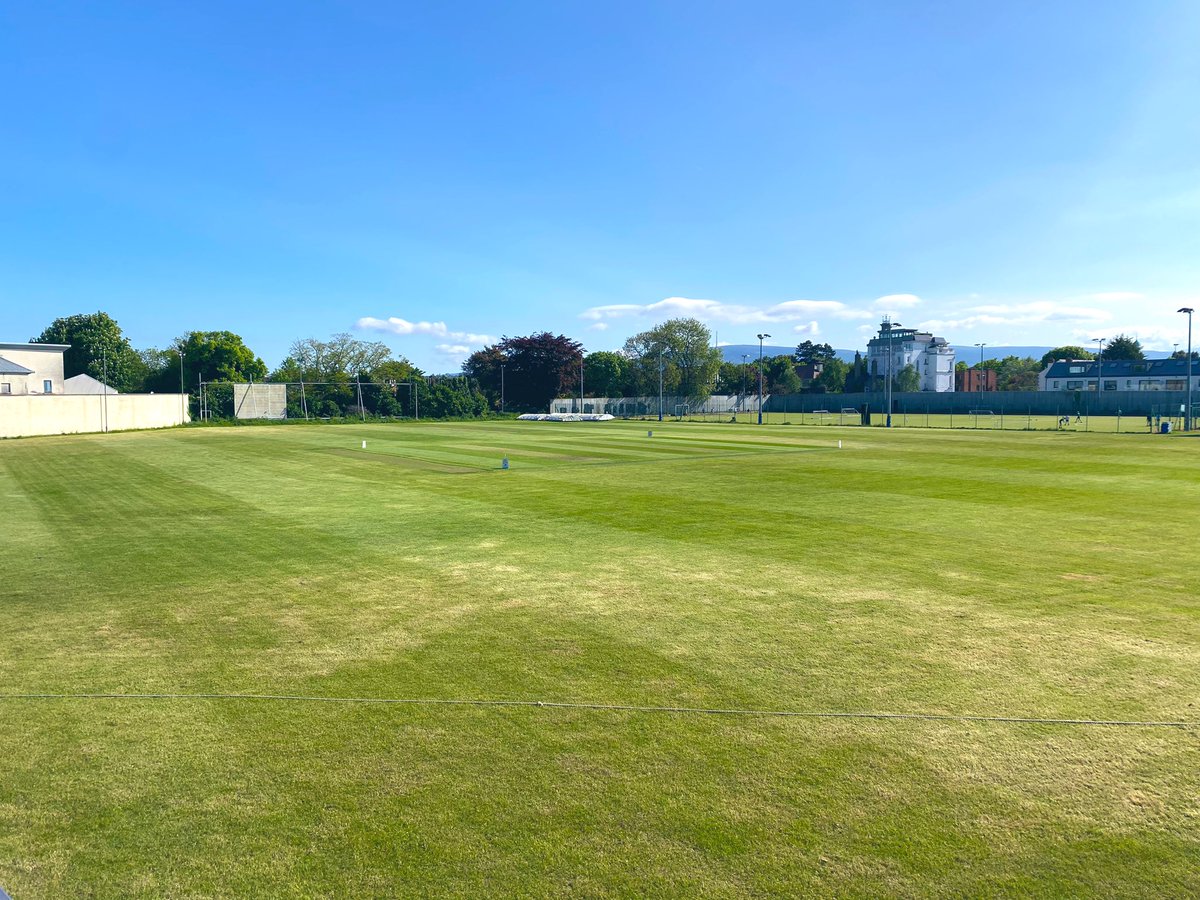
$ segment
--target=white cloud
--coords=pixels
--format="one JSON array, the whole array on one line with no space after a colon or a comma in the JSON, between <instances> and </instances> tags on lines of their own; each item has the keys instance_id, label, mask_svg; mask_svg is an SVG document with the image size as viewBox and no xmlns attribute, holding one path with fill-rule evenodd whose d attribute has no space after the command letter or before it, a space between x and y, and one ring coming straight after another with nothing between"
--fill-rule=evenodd
<instances>
[{"instance_id":1,"label":"white cloud","mask_svg":"<svg viewBox=\"0 0 1200 900\"><path fill-rule=\"evenodd\" d=\"M1066 306L1045 301L1035 301L1021 304L994 304L971 307L962 311L967 314L954 318L924 320L918 324L921 329L942 332L957 329L970 329L978 326L1029 325L1057 322L1074 322L1100 324L1112 319L1112 314L1107 310L1085 306Z\"/></svg>"},{"instance_id":2,"label":"white cloud","mask_svg":"<svg viewBox=\"0 0 1200 900\"><path fill-rule=\"evenodd\" d=\"M892 294L880 297L873 301L871 305L873 309L884 311L915 307L922 303L921 298L913 294Z\"/></svg>"},{"instance_id":3,"label":"white cloud","mask_svg":"<svg viewBox=\"0 0 1200 900\"><path fill-rule=\"evenodd\" d=\"M672 297L650 304L616 304L592 307L580 314L581 318L596 321L629 317L663 317L688 316L710 321L726 322L734 324L763 324L796 321L817 315L843 319L871 318L873 314L866 310L854 309L839 301L823 300L794 300L763 307L724 303L708 299Z\"/></svg>"},{"instance_id":4,"label":"white cloud","mask_svg":"<svg viewBox=\"0 0 1200 900\"><path fill-rule=\"evenodd\" d=\"M460 344L438 344L435 349L441 354L458 359L464 359L471 354L471 347Z\"/></svg>"},{"instance_id":5,"label":"white cloud","mask_svg":"<svg viewBox=\"0 0 1200 900\"><path fill-rule=\"evenodd\" d=\"M1086 299L1098 302L1124 302L1145 299L1145 295L1137 292L1121 291L1114 291L1089 294Z\"/></svg>"},{"instance_id":6,"label":"white cloud","mask_svg":"<svg viewBox=\"0 0 1200 900\"><path fill-rule=\"evenodd\" d=\"M425 321L411 322L399 317L390 317L385 320L372 317L364 317L357 320L356 327L362 330L381 331L403 336L417 334L430 335L475 345L482 345L494 342L495 338L486 334L480 334L468 332L451 331L444 322L429 322Z\"/></svg>"},{"instance_id":7,"label":"white cloud","mask_svg":"<svg viewBox=\"0 0 1200 900\"><path fill-rule=\"evenodd\" d=\"M810 337L815 337L819 336L821 332L818 322L814 320L807 324L800 324L793 327L793 331L798 335L806 335Z\"/></svg>"},{"instance_id":8,"label":"white cloud","mask_svg":"<svg viewBox=\"0 0 1200 900\"><path fill-rule=\"evenodd\" d=\"M588 330L602 331L607 330L609 327L608 323L603 321L597 321L588 326Z\"/></svg>"}]
</instances>

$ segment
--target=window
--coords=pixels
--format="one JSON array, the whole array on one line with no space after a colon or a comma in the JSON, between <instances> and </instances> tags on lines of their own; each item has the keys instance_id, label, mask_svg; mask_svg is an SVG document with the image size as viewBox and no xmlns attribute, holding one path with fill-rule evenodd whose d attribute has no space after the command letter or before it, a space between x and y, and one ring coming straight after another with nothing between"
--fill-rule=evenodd
<instances>
[{"instance_id":1,"label":"window","mask_svg":"<svg viewBox=\"0 0 1200 900\"><path fill-rule=\"evenodd\" d=\"M1081 374L1086 371L1087 366L1078 365L1074 365L1069 367L1069 374Z\"/></svg>"},{"instance_id":2,"label":"window","mask_svg":"<svg viewBox=\"0 0 1200 900\"><path fill-rule=\"evenodd\" d=\"M1060 382L1056 379L1053 383L1053 389L1057 390L1058 389L1060 388Z\"/></svg>"},{"instance_id":3,"label":"window","mask_svg":"<svg viewBox=\"0 0 1200 900\"><path fill-rule=\"evenodd\" d=\"M1066 390L1079 390L1082 384L1083 383L1077 380L1075 381L1066 381Z\"/></svg>"},{"instance_id":4,"label":"window","mask_svg":"<svg viewBox=\"0 0 1200 900\"><path fill-rule=\"evenodd\" d=\"M43 393L48 394L52 393L53 384L51 380L43 380Z\"/></svg>"},{"instance_id":5,"label":"window","mask_svg":"<svg viewBox=\"0 0 1200 900\"><path fill-rule=\"evenodd\" d=\"M0 394L12 394L12 388L11 383L0 383Z\"/></svg>"},{"instance_id":6,"label":"window","mask_svg":"<svg viewBox=\"0 0 1200 900\"><path fill-rule=\"evenodd\" d=\"M1104 385L1103 389L1107 391L1113 391L1117 390L1117 380L1106 380L1104 381Z\"/></svg>"},{"instance_id":7,"label":"window","mask_svg":"<svg viewBox=\"0 0 1200 900\"><path fill-rule=\"evenodd\" d=\"M1178 391L1186 390L1186 379L1167 379L1165 387L1167 390Z\"/></svg>"}]
</instances>

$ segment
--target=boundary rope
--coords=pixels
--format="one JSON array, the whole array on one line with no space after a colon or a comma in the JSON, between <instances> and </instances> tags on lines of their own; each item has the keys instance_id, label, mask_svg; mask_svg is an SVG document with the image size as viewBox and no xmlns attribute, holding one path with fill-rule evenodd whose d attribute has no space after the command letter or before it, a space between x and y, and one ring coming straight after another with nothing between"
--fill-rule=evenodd
<instances>
[{"instance_id":1,"label":"boundary rope","mask_svg":"<svg viewBox=\"0 0 1200 900\"><path fill-rule=\"evenodd\" d=\"M0 694L0 701L71 700L228 700L428 706L460 706L571 709L596 711L819 719L895 720L1073 726L1200 729L1200 721L1172 720L1118 720L961 714L776 710L744 708L714 708L679 706L664 706L508 699L461 699L346 697L274 694L222 693L25 693L21 694Z\"/></svg>"}]
</instances>

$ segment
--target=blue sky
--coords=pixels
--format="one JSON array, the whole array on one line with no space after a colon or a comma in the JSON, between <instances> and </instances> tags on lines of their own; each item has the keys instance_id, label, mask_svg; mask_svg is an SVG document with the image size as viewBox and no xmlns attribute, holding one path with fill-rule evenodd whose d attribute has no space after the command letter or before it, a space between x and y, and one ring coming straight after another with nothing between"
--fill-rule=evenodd
<instances>
[{"instance_id":1,"label":"blue sky","mask_svg":"<svg viewBox=\"0 0 1200 900\"><path fill-rule=\"evenodd\" d=\"M294 339L348 331L385 342L429 371L454 371L465 353L496 337L552 329L604 350L669 315L697 314L732 344L768 329L780 345L812 337L855 349L883 312L961 343L1052 345L1131 331L1156 350L1186 339L1178 307L1200 300L1200 5L1194 2L824 3L208 3L13 3L0 8L0 340L27 339L59 315L103 309L116 317L137 347L162 346L187 329L232 329L273 365Z\"/></svg>"}]
</instances>

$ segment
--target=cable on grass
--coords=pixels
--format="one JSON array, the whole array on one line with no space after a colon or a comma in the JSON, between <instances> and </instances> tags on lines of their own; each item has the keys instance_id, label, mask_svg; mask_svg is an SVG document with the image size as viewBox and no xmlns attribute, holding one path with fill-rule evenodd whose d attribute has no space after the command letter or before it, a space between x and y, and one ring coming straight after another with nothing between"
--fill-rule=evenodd
<instances>
[{"instance_id":1,"label":"cable on grass","mask_svg":"<svg viewBox=\"0 0 1200 900\"><path fill-rule=\"evenodd\" d=\"M803 711L733 708L713 708L678 706L657 706L537 700L346 697L300 695L228 693L24 693L20 694L0 694L0 701L71 700L225 700L430 706L523 707L623 712L816 719L890 720L1066 726L1169 728L1189 729L1200 728L1200 721L1172 720L1132 720L1028 717L1018 716L853 711Z\"/></svg>"}]
</instances>

